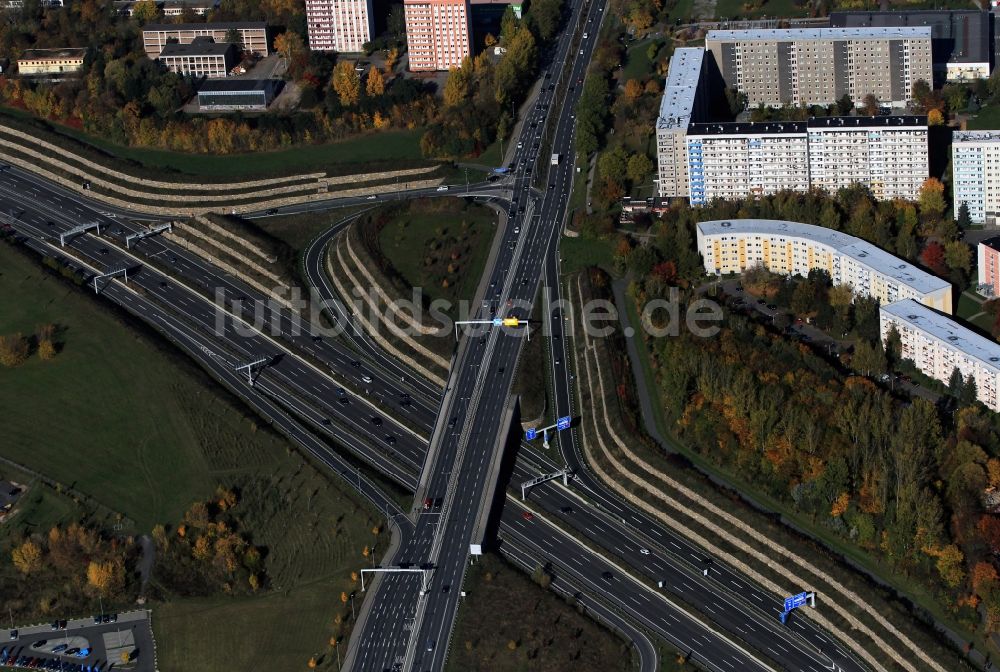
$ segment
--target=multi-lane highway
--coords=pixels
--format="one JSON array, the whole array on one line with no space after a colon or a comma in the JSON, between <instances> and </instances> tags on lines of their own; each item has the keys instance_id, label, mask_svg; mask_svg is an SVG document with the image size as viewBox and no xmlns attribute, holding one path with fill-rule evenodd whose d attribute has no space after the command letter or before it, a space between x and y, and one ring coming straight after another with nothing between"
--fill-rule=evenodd
<instances>
[{"instance_id":1,"label":"multi-lane highway","mask_svg":"<svg viewBox=\"0 0 1000 672\"><path fill-rule=\"evenodd\" d=\"M45 254L53 254L52 239L79 222L99 217L108 227L101 238L85 233L69 243L69 251L92 273L126 262L134 267L129 281L139 294L112 281L102 287L105 296L153 324L296 441L355 485L397 524L399 546L389 563L428 563L435 568L430 592L420 597L418 583L395 576L381 583L358 643L351 645L356 669L391 669L396 662L408 662L407 669L440 669L444 663L471 538L520 346L520 335L498 332L463 340L446 394L407 372L346 324L348 340L356 349L320 335L318 325L306 325L297 336L292 315L274 307L263 307L262 315L276 324L273 337L247 327L246 300L257 293L198 257L160 238L145 239L132 253L122 250L124 236L137 228L121 218L100 216L85 199L13 169L0 176L0 210L13 210L14 226ZM775 625L777 597L760 591L727 569L705 581L697 569L701 553L608 495L585 471L571 442L562 446L589 498L625 522L625 527L555 483L538 487L531 501L607 551L614 561L603 558L538 517L527 521L516 506L505 507L500 532L521 557L549 562L558 576L593 596L621 631L635 631L626 619L690 652L709 669L767 669L769 658L791 669L833 669L832 655L842 669L864 669L824 635L795 618L788 634ZM553 153L572 155L573 107L597 31L602 6L596 1L584 10L574 3L571 23L558 44L552 62L571 64L562 82L557 64L547 70L557 91L543 90L524 121L509 187L511 215L502 231L484 298L501 312L526 317L547 261L546 286L558 289L554 255L572 179L572 161L551 168L542 196L528 187L542 129L549 120ZM431 507L409 522L395 504L314 433L342 445L393 480L433 501ZM526 449L514 477L523 478L554 468ZM265 356L270 361L251 388L233 366ZM218 321L219 309L205 300L219 288L229 318ZM676 604L650 586L661 578L679 599ZM478 185L469 191L485 197L499 194L498 185ZM557 393L557 409L568 409L569 385ZM656 666L646 646L638 645L645 670ZM691 615L681 601L707 615L704 620ZM568 371L555 370L557 384L566 384ZM582 31L592 37L577 44ZM346 311L337 318L349 323Z\"/></svg>"}]
</instances>

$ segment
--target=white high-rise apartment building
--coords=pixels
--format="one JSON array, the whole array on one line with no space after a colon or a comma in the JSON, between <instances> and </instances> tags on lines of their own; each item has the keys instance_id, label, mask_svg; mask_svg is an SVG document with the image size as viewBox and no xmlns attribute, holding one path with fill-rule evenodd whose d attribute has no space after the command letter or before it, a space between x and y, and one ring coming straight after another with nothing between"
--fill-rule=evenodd
<instances>
[{"instance_id":1,"label":"white high-rise apartment building","mask_svg":"<svg viewBox=\"0 0 1000 672\"><path fill-rule=\"evenodd\" d=\"M471 34L469 0L404 0L404 11L407 35L409 66L410 71L440 71L460 66L463 59L471 54Z\"/></svg>"},{"instance_id":2,"label":"white high-rise apartment building","mask_svg":"<svg viewBox=\"0 0 1000 672\"><path fill-rule=\"evenodd\" d=\"M806 122L727 123L697 123L704 118L705 99L709 96L704 50L697 48L677 49L670 64L656 125L658 173L657 197L688 197L692 205L703 205L717 198L728 199L762 196L785 190L804 191L816 187L832 192L857 183L869 189L875 198L882 200L900 199L915 200L929 173L927 119L922 116L840 117L813 118Z\"/></svg>"},{"instance_id":3,"label":"white high-rise apartment building","mask_svg":"<svg viewBox=\"0 0 1000 672\"><path fill-rule=\"evenodd\" d=\"M856 294L875 297L883 304L911 298L950 314L952 310L952 287L947 281L927 273L863 240L825 227L780 220L735 219L722 221L708 221L697 224L697 244L707 274L741 273L751 267L762 266L777 274L807 276L812 269L826 270L835 284L849 284Z\"/></svg>"},{"instance_id":4,"label":"white high-rise apartment building","mask_svg":"<svg viewBox=\"0 0 1000 672\"><path fill-rule=\"evenodd\" d=\"M1000 131L957 131L953 133L952 154L952 179L954 215L957 219L960 207L963 202L967 205L972 222L995 225L1000 223Z\"/></svg>"},{"instance_id":5,"label":"white high-rise apartment building","mask_svg":"<svg viewBox=\"0 0 1000 672\"><path fill-rule=\"evenodd\" d=\"M809 189L809 154L805 122L692 124L688 127L687 146L690 203L695 204L707 203L715 199L729 199L768 195L786 190L805 191Z\"/></svg>"},{"instance_id":6,"label":"white high-rise apartment building","mask_svg":"<svg viewBox=\"0 0 1000 672\"><path fill-rule=\"evenodd\" d=\"M372 0L306 0L306 11L309 48L315 51L335 51L345 53L357 53L363 51L363 45L371 40L373 28Z\"/></svg>"},{"instance_id":7,"label":"white high-rise apartment building","mask_svg":"<svg viewBox=\"0 0 1000 672\"><path fill-rule=\"evenodd\" d=\"M875 198L882 200L902 199L915 200L924 182L929 177L928 146L928 130L925 116L892 116L888 117L845 117L812 119L809 123L810 178L812 185L834 193L839 189L857 183L867 186Z\"/></svg>"},{"instance_id":8,"label":"white high-rise apartment building","mask_svg":"<svg viewBox=\"0 0 1000 672\"><path fill-rule=\"evenodd\" d=\"M658 195L662 197L689 197L687 151L687 135L689 125L701 117L706 102L700 83L705 62L705 49L696 47L676 48L670 62L656 126L658 165Z\"/></svg>"},{"instance_id":9,"label":"white high-rise apartment building","mask_svg":"<svg viewBox=\"0 0 1000 672\"><path fill-rule=\"evenodd\" d=\"M947 384L956 366L964 377L972 376L976 382L978 399L993 411L1000 411L1000 400L997 395L998 385L1000 381L1000 344L977 334L915 301L908 299L880 307L880 324L883 341L887 336L891 327L895 327L900 337L902 358L912 360L921 372Z\"/></svg>"}]
</instances>

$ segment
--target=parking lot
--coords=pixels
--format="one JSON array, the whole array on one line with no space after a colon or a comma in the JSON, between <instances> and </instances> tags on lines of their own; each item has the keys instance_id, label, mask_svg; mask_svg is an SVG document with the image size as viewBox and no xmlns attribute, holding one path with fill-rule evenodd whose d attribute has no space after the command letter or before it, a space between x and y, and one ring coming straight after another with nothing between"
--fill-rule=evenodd
<instances>
[{"instance_id":1,"label":"parking lot","mask_svg":"<svg viewBox=\"0 0 1000 672\"><path fill-rule=\"evenodd\" d=\"M6 636L0 644L0 667L18 669L45 669L72 672L105 672L109 670L130 670L136 672L153 672L155 667L153 642L147 610L140 610L119 614L108 614L77 619L55 621L49 624L28 626L5 632Z\"/></svg>"}]
</instances>

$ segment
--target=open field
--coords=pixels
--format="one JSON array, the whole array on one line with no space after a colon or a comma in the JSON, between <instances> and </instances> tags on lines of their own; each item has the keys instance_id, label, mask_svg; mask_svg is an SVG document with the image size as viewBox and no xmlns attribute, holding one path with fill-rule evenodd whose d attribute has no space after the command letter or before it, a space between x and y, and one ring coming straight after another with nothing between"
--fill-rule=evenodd
<instances>
[{"instance_id":1,"label":"open field","mask_svg":"<svg viewBox=\"0 0 1000 672\"><path fill-rule=\"evenodd\" d=\"M497 215L492 209L476 204L466 204L458 199L432 200L411 202L407 209L383 227L379 236L379 249L408 286L422 288L429 300L444 299L455 305L462 300L472 300L482 274L497 225ZM447 312L453 316L458 313L452 310Z\"/></svg>"},{"instance_id":2,"label":"open field","mask_svg":"<svg viewBox=\"0 0 1000 672\"><path fill-rule=\"evenodd\" d=\"M628 644L583 615L570 608L555 594L544 591L529 578L493 555L485 555L469 569L465 583L468 594L459 612L446 669L450 672L560 672L571 669L575 672L625 672L633 668Z\"/></svg>"},{"instance_id":3,"label":"open field","mask_svg":"<svg viewBox=\"0 0 1000 672\"><path fill-rule=\"evenodd\" d=\"M4 439L0 454L92 495L109 507L132 517L141 531L150 529L156 522L177 519L190 503L211 493L215 486L204 451L237 447L247 442L260 451L275 450L281 442L268 434L247 437L250 422L189 377L177 375L177 369L145 336L126 328L108 313L97 309L80 291L53 277L7 246L0 247L0 289L7 298L0 316L0 334L33 334L39 324L58 324L63 350L50 362L34 356L16 369L0 369L0 404L5 410Z\"/></svg>"},{"instance_id":4,"label":"open field","mask_svg":"<svg viewBox=\"0 0 1000 672\"><path fill-rule=\"evenodd\" d=\"M0 369L0 402L6 409L5 439L0 453L70 485L135 519L141 531L159 522L176 523L192 502L208 498L220 483L238 492L240 526L256 546L263 546L268 583L258 596L177 599L157 584L155 566L150 591L167 602L152 601L161 668L212 671L234 665L285 670L304 666L311 654L328 652L320 668L331 667L329 637L349 633L350 606L340 603L340 592L352 590L351 572L369 561L361 553L366 544L378 550L389 539L372 534L379 522L338 478L321 472L277 436L261 428L216 390L205 385L191 365L156 346L152 339L127 326L84 296L6 246L0 248L0 287L10 299L0 319L0 333L32 332L39 323L56 322L62 329L63 350L50 362L34 356L17 369ZM29 493L7 531L44 530L54 524L92 517L86 506L39 484ZM22 482L31 482L16 470L0 466L0 474Z\"/></svg>"},{"instance_id":5,"label":"open field","mask_svg":"<svg viewBox=\"0 0 1000 672\"><path fill-rule=\"evenodd\" d=\"M336 669L336 652L328 645L332 635L346 637L352 624L350 605L341 603L341 593L359 589L350 573L371 562L361 554L366 545L376 549L388 542L388 534L377 538L371 530L379 523L356 501L295 453L265 456L231 481L240 493L243 525L252 533L254 542L268 547L266 565L272 590L235 598L222 595L205 598L170 600L154 608L154 627L162 670L184 669L193 672L215 672L222 669L304 669L310 655L323 656L319 669ZM339 614L341 626L334 625Z\"/></svg>"}]
</instances>

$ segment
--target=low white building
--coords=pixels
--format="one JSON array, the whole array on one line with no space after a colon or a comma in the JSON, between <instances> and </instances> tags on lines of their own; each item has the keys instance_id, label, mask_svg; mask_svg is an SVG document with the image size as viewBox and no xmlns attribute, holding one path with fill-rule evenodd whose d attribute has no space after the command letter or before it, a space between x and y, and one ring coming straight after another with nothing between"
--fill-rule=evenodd
<instances>
[{"instance_id":1,"label":"low white building","mask_svg":"<svg viewBox=\"0 0 1000 672\"><path fill-rule=\"evenodd\" d=\"M1000 344L977 334L912 299L907 299L880 307L880 323L883 341L893 325L900 336L902 358L912 360L921 372L947 384L955 368L966 378L971 375L976 382L978 399L993 411L1000 411L1000 401L997 396L997 389L1000 382Z\"/></svg>"},{"instance_id":2,"label":"low white building","mask_svg":"<svg viewBox=\"0 0 1000 672\"><path fill-rule=\"evenodd\" d=\"M813 269L826 270L835 284L848 284L858 294L875 297L884 305L908 297L949 314L952 310L952 288L951 284L916 267L863 240L825 227L779 220L735 219L700 222L697 226L697 246L707 274L739 273L756 266L762 266L775 273L806 276Z\"/></svg>"}]
</instances>

